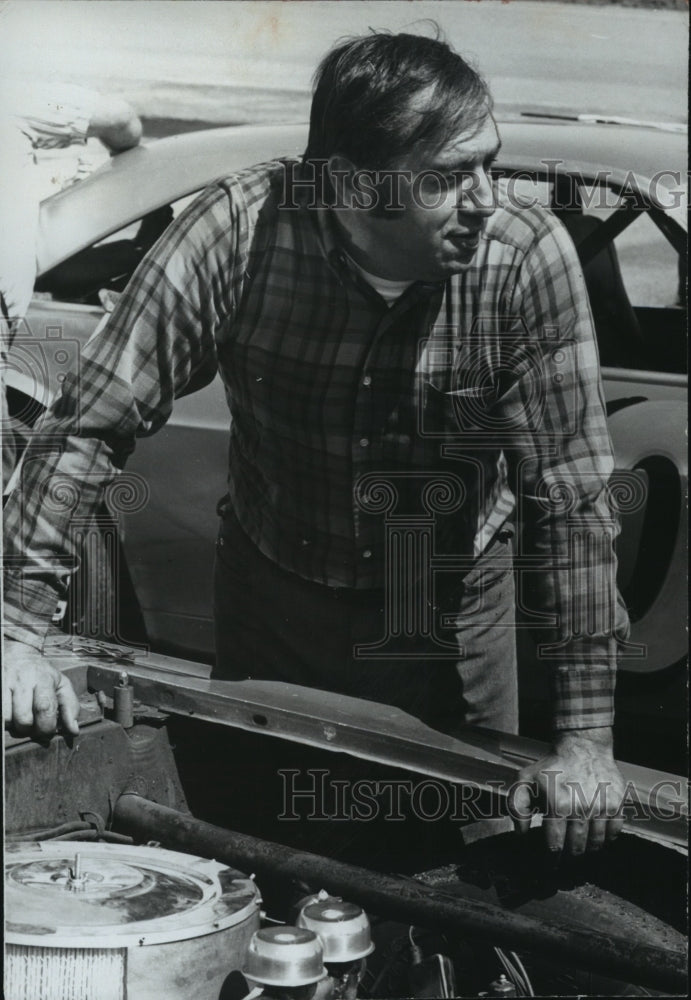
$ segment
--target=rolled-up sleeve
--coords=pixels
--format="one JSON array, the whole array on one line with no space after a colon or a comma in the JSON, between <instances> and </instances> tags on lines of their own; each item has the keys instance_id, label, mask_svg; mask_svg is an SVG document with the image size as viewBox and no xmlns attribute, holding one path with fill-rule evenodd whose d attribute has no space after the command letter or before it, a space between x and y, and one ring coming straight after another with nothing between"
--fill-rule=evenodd
<instances>
[{"instance_id":1,"label":"rolled-up sleeve","mask_svg":"<svg viewBox=\"0 0 691 1000\"><path fill-rule=\"evenodd\" d=\"M99 98L99 92L78 85L55 82L40 84L15 81L7 82L4 87L3 104L16 118L18 126L28 138L34 148L41 149L59 148L78 143L85 143L92 115Z\"/></svg>"}]
</instances>

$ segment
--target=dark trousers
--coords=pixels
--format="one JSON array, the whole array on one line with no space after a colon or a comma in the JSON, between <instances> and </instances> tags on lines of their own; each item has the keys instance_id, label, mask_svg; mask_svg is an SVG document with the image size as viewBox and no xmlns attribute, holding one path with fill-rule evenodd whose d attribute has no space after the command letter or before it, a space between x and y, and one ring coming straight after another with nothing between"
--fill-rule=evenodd
<instances>
[{"instance_id":1,"label":"dark trousers","mask_svg":"<svg viewBox=\"0 0 691 1000\"><path fill-rule=\"evenodd\" d=\"M506 732L517 732L518 719L511 532L501 531L463 579L444 573L435 593L436 635L399 636L389 640L383 656L355 650L358 646L376 646L386 635L385 591L334 588L308 581L278 567L254 546L231 513L225 515L217 542L215 576L216 665L212 676L218 679L275 679L371 700L399 707L435 728L452 733L464 725L480 725ZM439 647L439 636L451 646Z\"/></svg>"}]
</instances>

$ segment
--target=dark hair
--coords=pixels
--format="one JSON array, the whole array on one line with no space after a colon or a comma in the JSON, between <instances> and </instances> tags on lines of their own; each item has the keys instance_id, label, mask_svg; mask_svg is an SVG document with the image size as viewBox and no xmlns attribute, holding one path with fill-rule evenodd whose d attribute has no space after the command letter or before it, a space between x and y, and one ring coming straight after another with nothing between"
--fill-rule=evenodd
<instances>
[{"instance_id":1,"label":"dark hair","mask_svg":"<svg viewBox=\"0 0 691 1000\"><path fill-rule=\"evenodd\" d=\"M359 168L378 170L389 168L416 145L424 142L437 149L462 130L478 127L492 109L492 101L486 83L474 69L442 40L411 34L373 33L341 43L323 59L315 75L306 160L324 160L337 153L346 156Z\"/></svg>"}]
</instances>

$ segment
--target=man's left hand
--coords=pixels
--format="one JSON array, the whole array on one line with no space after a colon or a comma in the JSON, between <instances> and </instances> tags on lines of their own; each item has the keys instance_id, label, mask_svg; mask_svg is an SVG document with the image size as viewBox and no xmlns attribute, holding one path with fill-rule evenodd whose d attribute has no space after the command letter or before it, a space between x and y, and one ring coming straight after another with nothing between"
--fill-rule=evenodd
<instances>
[{"instance_id":1,"label":"man's left hand","mask_svg":"<svg viewBox=\"0 0 691 1000\"><path fill-rule=\"evenodd\" d=\"M605 843L615 839L623 826L621 810L626 784L613 757L612 730L605 728L563 731L555 738L552 753L520 771L517 784L509 799L510 810L517 832L524 833L530 828L530 808L536 804L543 813L543 827L547 848L556 854L564 850L571 855L579 855L591 850L599 850Z\"/></svg>"}]
</instances>

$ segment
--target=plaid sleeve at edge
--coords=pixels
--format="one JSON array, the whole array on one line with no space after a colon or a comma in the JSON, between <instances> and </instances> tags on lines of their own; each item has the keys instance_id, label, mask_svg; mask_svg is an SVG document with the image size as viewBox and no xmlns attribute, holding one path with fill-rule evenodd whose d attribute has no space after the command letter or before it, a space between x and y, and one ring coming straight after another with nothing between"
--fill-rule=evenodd
<instances>
[{"instance_id":1,"label":"plaid sleeve at edge","mask_svg":"<svg viewBox=\"0 0 691 1000\"><path fill-rule=\"evenodd\" d=\"M552 627L535 627L539 657L549 668L554 730L612 726L617 636L627 630L617 598L614 541L619 529L607 486L614 464L609 436L590 309L578 259L570 239L556 221L547 216L543 232L524 260L514 302L526 325L528 338L539 345L539 387L544 403L538 426L528 429L508 452L515 478L519 517L524 527L525 554L540 559L540 571L524 573L524 595L530 608L551 615ZM508 398L515 414L517 398L526 409L536 389L535 370L517 381Z\"/></svg>"},{"instance_id":2,"label":"plaid sleeve at edge","mask_svg":"<svg viewBox=\"0 0 691 1000\"><path fill-rule=\"evenodd\" d=\"M214 280L214 268L227 270L235 248L231 243L244 228L236 223L226 189L210 188L173 224L138 269L105 327L82 349L78 372L65 379L61 393L36 431L25 456L19 484L8 500L4 520L5 633L40 648L58 599L65 593L65 579L78 565L80 527L90 524L137 437L155 431L168 419L175 398L193 379L197 388L212 380L217 367L215 340L218 315L227 306L220 295L207 295L207 287L224 288L228 285Z\"/></svg>"}]
</instances>

